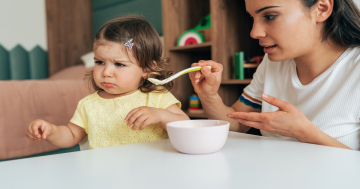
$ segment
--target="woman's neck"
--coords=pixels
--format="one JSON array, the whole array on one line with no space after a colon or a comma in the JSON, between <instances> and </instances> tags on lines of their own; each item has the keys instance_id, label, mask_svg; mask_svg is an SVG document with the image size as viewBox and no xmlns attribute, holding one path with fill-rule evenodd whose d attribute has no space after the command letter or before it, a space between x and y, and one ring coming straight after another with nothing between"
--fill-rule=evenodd
<instances>
[{"instance_id":1,"label":"woman's neck","mask_svg":"<svg viewBox=\"0 0 360 189\"><path fill-rule=\"evenodd\" d=\"M316 46L314 46L312 51L305 55L294 59L297 67L297 71L298 77L300 81L304 86L310 83L317 77L331 66L343 53L347 48L336 44L336 43L325 41Z\"/></svg>"}]
</instances>

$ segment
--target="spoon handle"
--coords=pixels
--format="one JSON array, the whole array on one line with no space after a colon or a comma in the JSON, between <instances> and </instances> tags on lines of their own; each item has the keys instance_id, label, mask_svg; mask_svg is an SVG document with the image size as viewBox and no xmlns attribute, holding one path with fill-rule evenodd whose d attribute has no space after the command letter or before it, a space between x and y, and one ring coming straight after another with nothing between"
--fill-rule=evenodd
<instances>
[{"instance_id":1,"label":"spoon handle","mask_svg":"<svg viewBox=\"0 0 360 189\"><path fill-rule=\"evenodd\" d=\"M187 69L181 71L166 79L166 81L170 81L180 76L194 71L198 71L202 69L201 68L200 66L196 66L196 67L187 68ZM207 66L210 70L211 70L211 66Z\"/></svg>"},{"instance_id":2,"label":"spoon handle","mask_svg":"<svg viewBox=\"0 0 360 189\"><path fill-rule=\"evenodd\" d=\"M195 66L197 67L192 67L184 70L178 73L179 75L177 76L180 76L194 71L198 71L202 69L201 68L200 66ZM211 71L211 66L207 66L208 67ZM175 75L177 75L176 73Z\"/></svg>"}]
</instances>

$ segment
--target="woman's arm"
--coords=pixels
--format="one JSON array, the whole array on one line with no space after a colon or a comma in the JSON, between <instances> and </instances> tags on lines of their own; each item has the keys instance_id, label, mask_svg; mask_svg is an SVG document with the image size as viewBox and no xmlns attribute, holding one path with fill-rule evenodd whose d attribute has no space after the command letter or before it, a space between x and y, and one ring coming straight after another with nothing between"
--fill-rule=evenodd
<instances>
[{"instance_id":1,"label":"woman's arm","mask_svg":"<svg viewBox=\"0 0 360 189\"><path fill-rule=\"evenodd\" d=\"M250 127L240 123L236 120L227 117L227 114L234 112L259 112L261 111L250 106L248 106L239 100L238 100L230 107L226 106L223 102L220 96L217 93L217 95L211 98L207 98L207 97L200 98L201 102L203 108L207 114L209 119L224 120L230 122L230 131L234 131L241 132L245 133L246 132L250 129Z\"/></svg>"},{"instance_id":2,"label":"woman's arm","mask_svg":"<svg viewBox=\"0 0 360 189\"><path fill-rule=\"evenodd\" d=\"M55 146L62 148L68 148L73 146L79 143L86 135L86 133L84 129L70 122L67 126L56 126L43 120L38 119L38 120L33 121L29 126L27 130L26 136L31 140L36 141L38 141L42 139L45 139L50 143Z\"/></svg>"},{"instance_id":3,"label":"woman's arm","mask_svg":"<svg viewBox=\"0 0 360 189\"><path fill-rule=\"evenodd\" d=\"M256 113L235 112L228 114L228 117L240 122L240 123L259 129L272 133L295 138L301 142L309 143L328 146L350 149L350 148L331 137L322 131L315 125L309 120L306 117L301 111L289 103L285 102L273 97L263 94L262 97L264 101L270 104L279 108L279 110L274 112Z\"/></svg>"},{"instance_id":4,"label":"woman's arm","mask_svg":"<svg viewBox=\"0 0 360 189\"><path fill-rule=\"evenodd\" d=\"M303 131L303 135L299 141L308 143L322 145L326 146L342 148L347 149L352 149L337 140L328 135L322 131L316 126L313 123L313 126L309 126L307 130Z\"/></svg>"},{"instance_id":5,"label":"woman's arm","mask_svg":"<svg viewBox=\"0 0 360 189\"><path fill-rule=\"evenodd\" d=\"M199 61L199 63L192 64L192 66L202 66L201 71L194 72L188 73L194 87L195 92L197 93L199 97L204 110L207 114L209 119L225 120L230 122L230 130L233 131L246 132L251 128L244 125L233 119L229 119L226 115L232 112L259 112L260 110L251 107L246 105L242 102L238 100L232 107L229 107L224 104L221 98L218 93L219 88L221 83L221 77L223 69L222 65L213 61ZM212 67L211 71L205 66L210 66Z\"/></svg>"}]
</instances>

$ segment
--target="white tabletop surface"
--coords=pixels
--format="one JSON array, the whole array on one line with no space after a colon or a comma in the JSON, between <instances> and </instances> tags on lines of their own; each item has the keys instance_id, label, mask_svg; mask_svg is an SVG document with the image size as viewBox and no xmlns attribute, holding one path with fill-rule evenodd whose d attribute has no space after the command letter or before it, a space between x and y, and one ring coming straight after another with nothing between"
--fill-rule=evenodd
<instances>
[{"instance_id":1,"label":"white tabletop surface","mask_svg":"<svg viewBox=\"0 0 360 189\"><path fill-rule=\"evenodd\" d=\"M173 189L196 188L252 188L256 189L265 188L290 189L297 188L301 189L360 188L360 152L289 141L284 141L251 135L230 132L225 146L218 152L205 155L190 155L177 152L171 145L169 140L142 143L106 148L16 160L0 162L0 189L15 188L59 188L63 189L74 188L99 188L103 189L116 188L154 188L158 189L167 188Z\"/></svg>"}]
</instances>

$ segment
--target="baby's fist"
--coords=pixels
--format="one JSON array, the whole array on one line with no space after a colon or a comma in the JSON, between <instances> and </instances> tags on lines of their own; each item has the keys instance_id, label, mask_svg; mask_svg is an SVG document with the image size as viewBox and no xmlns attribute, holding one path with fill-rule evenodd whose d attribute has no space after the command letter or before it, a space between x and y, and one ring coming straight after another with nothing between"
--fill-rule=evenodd
<instances>
[{"instance_id":1,"label":"baby's fist","mask_svg":"<svg viewBox=\"0 0 360 189\"><path fill-rule=\"evenodd\" d=\"M53 125L43 120L39 119L38 119L36 120L35 120L29 125L26 133L26 137L31 140L34 141L38 141L44 139L45 139L52 133L53 129Z\"/></svg>"}]
</instances>

